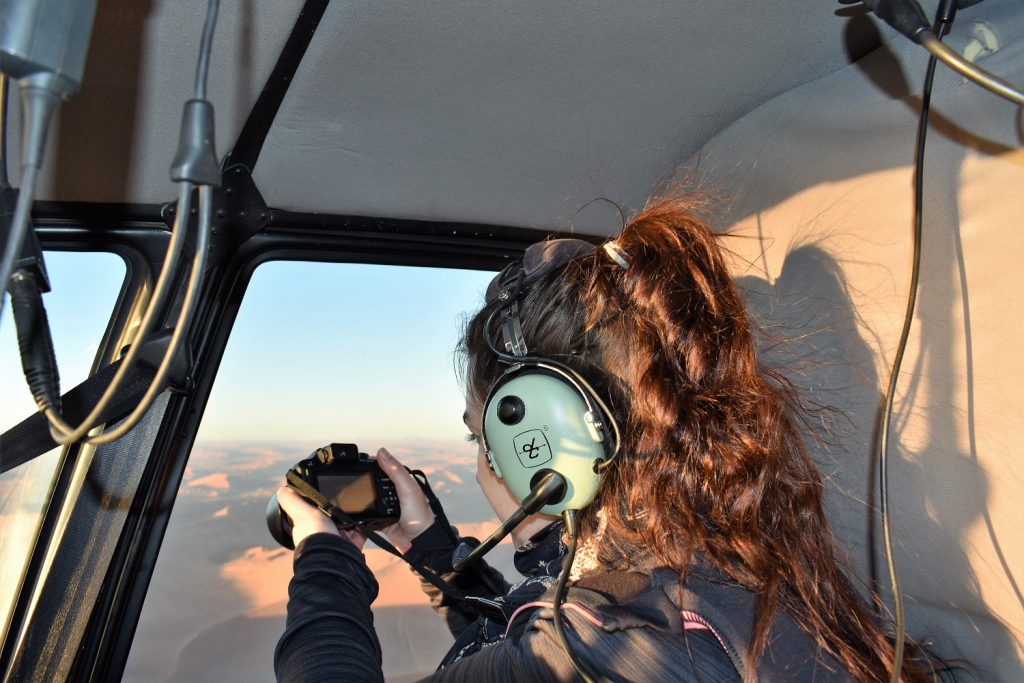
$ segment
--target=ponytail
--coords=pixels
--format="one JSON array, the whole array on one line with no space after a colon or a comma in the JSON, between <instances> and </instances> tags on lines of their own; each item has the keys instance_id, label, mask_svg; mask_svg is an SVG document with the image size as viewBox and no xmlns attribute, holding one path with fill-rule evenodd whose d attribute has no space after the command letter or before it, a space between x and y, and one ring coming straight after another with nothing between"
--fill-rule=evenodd
<instances>
[{"instance_id":1,"label":"ponytail","mask_svg":"<svg viewBox=\"0 0 1024 683\"><path fill-rule=\"evenodd\" d=\"M682 576L697 556L756 594L757 604L747 669L752 673L765 649L777 609L785 609L819 646L839 659L859 681L885 680L894 655L890 643L839 567L838 553L822 508L822 481L793 419L799 403L790 385L760 363L750 321L715 235L685 198L654 201L628 222L611 250L598 249L533 284L520 308L524 334L535 354L556 358L583 374L607 397L623 430L620 454L602 482L595 504L581 516L582 533L597 533L596 508L603 514L599 559L607 565L627 564L637 549L646 549ZM483 342L483 328L490 312L486 307L469 323L463 343L471 397L481 398L500 371ZM902 675L911 682L928 680L908 661Z\"/></svg>"}]
</instances>

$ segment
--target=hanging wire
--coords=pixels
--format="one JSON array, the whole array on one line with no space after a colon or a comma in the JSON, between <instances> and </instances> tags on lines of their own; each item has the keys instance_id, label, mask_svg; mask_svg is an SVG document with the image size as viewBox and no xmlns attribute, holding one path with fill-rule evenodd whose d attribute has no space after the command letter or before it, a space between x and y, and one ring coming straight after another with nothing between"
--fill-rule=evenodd
<instances>
[{"instance_id":1,"label":"hanging wire","mask_svg":"<svg viewBox=\"0 0 1024 683\"><path fill-rule=\"evenodd\" d=\"M146 393L129 416L115 428L88 439L87 443L98 445L112 442L122 437L140 421L163 388L163 383L191 324L196 308L201 280L205 267L208 251L208 245L212 214L213 188L205 185L199 187L199 223L196 250L186 291L180 312L166 353Z\"/></svg>"},{"instance_id":2,"label":"hanging wire","mask_svg":"<svg viewBox=\"0 0 1024 683\"><path fill-rule=\"evenodd\" d=\"M184 246L194 187L191 183L182 183L180 187L175 220L167 253L155 286L152 298L144 314L135 337L106 390L90 412L77 427L70 426L55 409L43 411L51 425L51 436L59 444L69 444L78 441L88 433L113 400L130 370L136 363L146 339L154 326L158 313L163 307L178 271L177 265Z\"/></svg>"},{"instance_id":3,"label":"hanging wire","mask_svg":"<svg viewBox=\"0 0 1024 683\"><path fill-rule=\"evenodd\" d=\"M888 443L893 404L915 310L920 276L921 249L923 232L924 158L932 89L937 59L933 54L928 61L922 93L921 109L917 132L914 180L914 214L912 267L905 316L891 371L885 396L883 414L879 436L880 508L886 564L891 586L894 606L894 654L890 683L898 683L902 671L906 634L904 599L895 561L893 547L888 474L889 470ZM943 0L938 8L935 23L935 35L942 36L947 32L955 12L955 4L950 0Z\"/></svg>"},{"instance_id":4,"label":"hanging wire","mask_svg":"<svg viewBox=\"0 0 1024 683\"><path fill-rule=\"evenodd\" d=\"M219 0L209 0L201 41L199 57L197 62L194 91L194 99L206 100L207 84L212 43L219 7Z\"/></svg>"},{"instance_id":5,"label":"hanging wire","mask_svg":"<svg viewBox=\"0 0 1024 683\"><path fill-rule=\"evenodd\" d=\"M144 315L135 339L106 390L88 416L76 428L67 424L56 410L51 408L43 411L51 425L51 435L57 443L66 444L78 441L88 434L116 395L129 371L135 364L159 312L163 310L171 285L177 274L177 266L184 244L192 209L192 195L197 185L187 180L181 180L175 219L168 251L154 290L153 297ZM205 267L212 216L212 187L206 184L199 184L199 219L197 247L181 309L170 341L152 382L142 399L129 416L109 432L94 435L86 441L93 444L109 443L124 435L141 420L154 399L163 389L163 383L186 335L198 303L198 292ZM195 76L194 91L196 100L205 100L211 48L219 5L219 0L209 0ZM212 141L212 128L208 134Z\"/></svg>"},{"instance_id":6,"label":"hanging wire","mask_svg":"<svg viewBox=\"0 0 1024 683\"><path fill-rule=\"evenodd\" d=\"M29 226L34 196L49 127L60 101L59 95L46 80L48 74L44 74L37 79L33 76L21 80L21 88L25 114L22 121L24 132L23 156L20 187L3 254L0 258L0 319L2 319L7 286L22 248ZM6 137L6 125L4 131Z\"/></svg>"},{"instance_id":7,"label":"hanging wire","mask_svg":"<svg viewBox=\"0 0 1024 683\"><path fill-rule=\"evenodd\" d=\"M9 78L6 74L0 73L0 185L5 186L9 185L8 156L7 134L8 130L8 122Z\"/></svg>"},{"instance_id":8,"label":"hanging wire","mask_svg":"<svg viewBox=\"0 0 1024 683\"><path fill-rule=\"evenodd\" d=\"M571 571L578 544L578 530L576 522L577 510L566 510L563 514L566 532L569 540L568 551L558 581L554 598L554 625L557 636L563 649L581 678L587 683L594 683L594 679L589 674L586 669L576 656L569 644L565 630L562 613L567 587L568 577Z\"/></svg>"}]
</instances>

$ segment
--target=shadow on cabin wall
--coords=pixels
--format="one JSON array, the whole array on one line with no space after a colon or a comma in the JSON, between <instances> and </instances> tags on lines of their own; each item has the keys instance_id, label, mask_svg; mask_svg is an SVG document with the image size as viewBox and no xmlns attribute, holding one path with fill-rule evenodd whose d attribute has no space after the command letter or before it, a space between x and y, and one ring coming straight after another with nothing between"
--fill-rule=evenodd
<instances>
[{"instance_id":1,"label":"shadow on cabin wall","mask_svg":"<svg viewBox=\"0 0 1024 683\"><path fill-rule=\"evenodd\" d=\"M55 195L64 198L87 199L100 197L105 201L126 201L130 173L143 69L143 44L146 22L153 8L151 0L103 5L96 12L83 81L97 96L71 99L60 108L51 142L56 159L48 168L76 169L75 173L54 173ZM93 153L97 148L105 151L101 157ZM82 136L81 131L90 131L90 136Z\"/></svg>"},{"instance_id":2,"label":"shadow on cabin wall","mask_svg":"<svg viewBox=\"0 0 1024 683\"><path fill-rule=\"evenodd\" d=\"M789 252L774 287L761 278L747 276L738 280L751 311L765 331L763 350L765 362L780 370L796 384L810 409L808 418L821 442L809 444L827 487L826 502L830 519L852 560L854 581L863 591L878 590L891 605L877 510L878 461L875 447L882 383L875 369L874 351L860 335L856 313L839 265L821 246L803 246ZM904 423L905 402L893 417L897 435L890 447L890 477L899 482L898 499L891 502L895 514L898 567L903 568L904 588L924 604L909 604L911 638L934 646L945 657L961 657L961 653L982 651L1012 653L1015 645L1006 628L992 615L976 607L965 613L955 597L942 598L948 589L941 577L959 576L958 594L968 593L974 606L985 604L963 542L965 529L987 515L988 482L973 453L949 451L948 444L961 442L958 419L933 419L925 448L911 451L898 444L899 425ZM949 330L921 330L930 340L914 375L949 366ZM908 567L920 562L919 546L943 558L943 568L930 584L906 581ZM979 680L994 680L986 662L971 661L963 664ZM961 622L959 627L947 628L952 620ZM933 472L942 472L938 483Z\"/></svg>"},{"instance_id":3,"label":"shadow on cabin wall","mask_svg":"<svg viewBox=\"0 0 1024 683\"><path fill-rule=\"evenodd\" d=\"M181 22L168 5L147 0L103 1L98 4L83 80L86 96L72 98L61 106L48 144L50 157L44 164L40 196L55 196L64 200L117 203L137 200L150 167L169 168L176 151L181 103L192 95L201 26ZM257 18L253 0L242 0L221 7L213 45L214 65L209 78L210 97L216 108L218 154L223 154L235 140L225 131L238 131L257 97L265 67L256 63ZM167 101L175 102L174 127L154 133L152 126ZM165 186L164 201L173 201L177 193L165 169L157 176ZM229 62L234 73L249 75L224 82L224 65ZM176 70L156 63L157 57L175 60ZM11 150L17 156L21 146L12 143ZM20 126L20 122L12 128L12 136ZM139 144L144 136L149 147Z\"/></svg>"},{"instance_id":4,"label":"shadow on cabin wall","mask_svg":"<svg viewBox=\"0 0 1024 683\"><path fill-rule=\"evenodd\" d=\"M1021 630L1024 625L1024 574L1019 570L1021 514L1013 499L1023 480L1014 463L1012 417L1020 410L1019 325L1013 302L1024 277L1015 266L1024 243L1005 228L1024 219L1019 191L1024 178L1017 110L940 66L936 77L926 169L922 283L910 346L897 393L890 445L896 555L907 598L909 629L913 637L931 639L942 656L968 660L966 680L1024 681ZM861 586L878 585L890 605L878 515L876 446L879 408L905 302L912 226L911 168L926 52L897 37L847 68L782 95L739 120L706 144L695 164L702 185L729 196L729 213L721 223L744 226L742 234L756 234L774 267L759 261L751 271L768 275L741 277L750 308L772 336L788 341L783 347L767 341L765 357L794 381L810 402L839 408L840 414L816 413L827 438L812 450L827 481L830 520L848 552ZM1024 9L1018 3L992 2L962 11L949 42L960 51L972 38L975 22L986 22L1005 42L981 64L1011 81L1023 81L1024 25ZM863 39L866 17L852 17L849 29Z\"/></svg>"}]
</instances>

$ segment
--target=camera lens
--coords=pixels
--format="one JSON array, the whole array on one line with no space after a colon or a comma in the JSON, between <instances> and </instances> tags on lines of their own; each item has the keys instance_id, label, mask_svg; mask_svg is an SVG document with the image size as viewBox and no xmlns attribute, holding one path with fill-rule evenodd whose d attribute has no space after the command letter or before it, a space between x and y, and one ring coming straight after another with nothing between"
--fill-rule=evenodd
<instances>
[{"instance_id":1,"label":"camera lens","mask_svg":"<svg viewBox=\"0 0 1024 683\"><path fill-rule=\"evenodd\" d=\"M294 544L292 536L293 525L292 521L280 507L276 493L274 493L267 504L266 515L268 530L277 543L288 549L294 549Z\"/></svg>"}]
</instances>

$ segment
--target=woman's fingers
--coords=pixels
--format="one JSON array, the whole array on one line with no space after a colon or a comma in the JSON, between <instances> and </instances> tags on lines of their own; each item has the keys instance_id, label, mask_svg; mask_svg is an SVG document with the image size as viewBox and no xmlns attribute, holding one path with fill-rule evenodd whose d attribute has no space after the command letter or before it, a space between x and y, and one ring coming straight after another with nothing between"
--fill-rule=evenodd
<instances>
[{"instance_id":1,"label":"woman's fingers","mask_svg":"<svg viewBox=\"0 0 1024 683\"><path fill-rule=\"evenodd\" d=\"M352 527L354 528L340 530L340 534L359 549L362 549L367 539L367 537L359 527Z\"/></svg>"},{"instance_id":2,"label":"woman's fingers","mask_svg":"<svg viewBox=\"0 0 1024 683\"><path fill-rule=\"evenodd\" d=\"M321 512L312 504L297 494L294 490L287 486L283 486L278 489L277 494L278 503L283 511L288 514L294 524L302 522L311 522L317 518L324 518Z\"/></svg>"},{"instance_id":3,"label":"woman's fingers","mask_svg":"<svg viewBox=\"0 0 1024 683\"><path fill-rule=\"evenodd\" d=\"M392 542L404 552L411 540L428 528L434 521L434 514L419 484L394 456L382 447L377 453L378 464L395 485L401 508L400 523L385 530Z\"/></svg>"},{"instance_id":4,"label":"woman's fingers","mask_svg":"<svg viewBox=\"0 0 1024 683\"><path fill-rule=\"evenodd\" d=\"M418 483L399 461L384 448L380 448L377 453L378 464L395 485L400 501L404 507L407 501L414 505L417 498L421 498L426 503L425 497Z\"/></svg>"},{"instance_id":5,"label":"woman's fingers","mask_svg":"<svg viewBox=\"0 0 1024 683\"><path fill-rule=\"evenodd\" d=\"M307 536L317 533L331 533L336 535L339 533L334 521L321 513L318 509L287 486L281 486L277 492L277 499L279 505L292 521L292 536L293 542L297 547Z\"/></svg>"}]
</instances>

